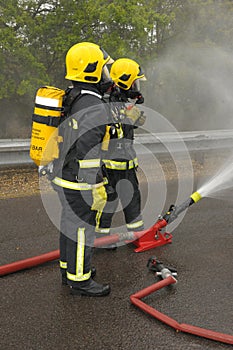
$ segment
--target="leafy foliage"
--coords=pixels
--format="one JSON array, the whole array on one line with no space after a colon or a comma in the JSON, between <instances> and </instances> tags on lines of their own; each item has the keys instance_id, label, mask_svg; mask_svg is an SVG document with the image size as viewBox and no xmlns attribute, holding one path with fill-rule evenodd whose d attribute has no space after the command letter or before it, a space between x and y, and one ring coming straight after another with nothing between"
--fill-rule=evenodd
<instances>
[{"instance_id":1,"label":"leafy foliage","mask_svg":"<svg viewBox=\"0 0 233 350\"><path fill-rule=\"evenodd\" d=\"M66 83L64 79L65 71L65 56L68 49L74 44L81 41L93 41L104 47L114 59L121 57L129 57L138 61L142 66L147 67L150 62L158 59L170 48L181 42L186 42L190 45L220 46L232 48L232 23L233 5L231 0L189 0L185 1L179 0L10 0L6 1L0 0L0 63L1 67L0 76L0 106L18 106L13 115L22 114L19 105L28 106L28 112L31 107L36 88L44 84L49 84L65 87ZM26 121L30 118L28 113ZM8 116L12 115L10 110Z\"/></svg>"}]
</instances>

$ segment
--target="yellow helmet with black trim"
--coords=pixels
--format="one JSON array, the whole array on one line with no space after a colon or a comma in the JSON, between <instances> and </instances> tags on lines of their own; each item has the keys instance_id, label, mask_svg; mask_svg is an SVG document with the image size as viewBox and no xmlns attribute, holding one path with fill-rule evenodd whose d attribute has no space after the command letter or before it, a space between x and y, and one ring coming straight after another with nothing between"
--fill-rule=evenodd
<instances>
[{"instance_id":1,"label":"yellow helmet with black trim","mask_svg":"<svg viewBox=\"0 0 233 350\"><path fill-rule=\"evenodd\" d=\"M117 86L125 90L126 90L130 89L135 80L139 79L142 80L146 80L145 76L141 69L141 68L138 63L131 59L125 58L122 58L118 59L112 64L110 72L110 76L111 78Z\"/></svg>"},{"instance_id":2,"label":"yellow helmet with black trim","mask_svg":"<svg viewBox=\"0 0 233 350\"><path fill-rule=\"evenodd\" d=\"M104 65L111 60L111 58L106 51L102 49L99 45L93 43L87 42L82 42L74 45L68 50L66 57L66 74L65 78L69 80L91 83L97 83L100 81Z\"/></svg>"}]
</instances>

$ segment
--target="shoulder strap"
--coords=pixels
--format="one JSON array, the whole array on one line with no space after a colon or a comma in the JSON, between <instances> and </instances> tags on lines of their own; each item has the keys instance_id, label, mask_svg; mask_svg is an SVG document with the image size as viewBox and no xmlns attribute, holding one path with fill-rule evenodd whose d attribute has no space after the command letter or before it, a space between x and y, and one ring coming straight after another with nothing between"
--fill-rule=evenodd
<instances>
[{"instance_id":1,"label":"shoulder strap","mask_svg":"<svg viewBox=\"0 0 233 350\"><path fill-rule=\"evenodd\" d=\"M99 99L103 99L103 96L93 91L89 90L81 90L81 93L82 95L87 94L95 96L99 98Z\"/></svg>"},{"instance_id":2,"label":"shoulder strap","mask_svg":"<svg viewBox=\"0 0 233 350\"><path fill-rule=\"evenodd\" d=\"M85 90L78 87L68 87L65 91L65 93L63 101L64 112L65 116L68 116L70 110L73 103L85 95L92 95L98 97L99 99L103 99L102 95L90 90Z\"/></svg>"},{"instance_id":3,"label":"shoulder strap","mask_svg":"<svg viewBox=\"0 0 233 350\"><path fill-rule=\"evenodd\" d=\"M63 101L63 105L66 109L66 107L70 108L71 106L77 99L81 97L81 89L79 88L72 87L68 87L65 91L65 93Z\"/></svg>"}]
</instances>

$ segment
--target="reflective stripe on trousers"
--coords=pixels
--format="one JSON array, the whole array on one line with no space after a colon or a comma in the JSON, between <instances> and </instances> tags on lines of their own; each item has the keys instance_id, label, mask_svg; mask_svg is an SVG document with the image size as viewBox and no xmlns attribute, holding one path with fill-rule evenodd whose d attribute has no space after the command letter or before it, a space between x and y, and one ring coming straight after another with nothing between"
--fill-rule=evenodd
<instances>
[{"instance_id":1,"label":"reflective stripe on trousers","mask_svg":"<svg viewBox=\"0 0 233 350\"><path fill-rule=\"evenodd\" d=\"M76 261L76 274L72 274L67 271L67 278L72 281L78 282L88 280L91 276L91 269L88 273L84 274L84 264L85 244L85 228L79 228L77 234L77 242Z\"/></svg>"},{"instance_id":2,"label":"reflective stripe on trousers","mask_svg":"<svg viewBox=\"0 0 233 350\"><path fill-rule=\"evenodd\" d=\"M61 270L62 269L67 269L67 262L66 262L60 260L59 262Z\"/></svg>"},{"instance_id":3,"label":"reflective stripe on trousers","mask_svg":"<svg viewBox=\"0 0 233 350\"><path fill-rule=\"evenodd\" d=\"M110 227L108 228L100 228L101 216L102 218L103 211L97 211L96 218L96 223L95 232L100 233L106 234L110 233Z\"/></svg>"},{"instance_id":4,"label":"reflective stripe on trousers","mask_svg":"<svg viewBox=\"0 0 233 350\"><path fill-rule=\"evenodd\" d=\"M127 228L130 230L137 229L135 228L143 227L144 224L142 220L140 220L129 224L127 224Z\"/></svg>"}]
</instances>

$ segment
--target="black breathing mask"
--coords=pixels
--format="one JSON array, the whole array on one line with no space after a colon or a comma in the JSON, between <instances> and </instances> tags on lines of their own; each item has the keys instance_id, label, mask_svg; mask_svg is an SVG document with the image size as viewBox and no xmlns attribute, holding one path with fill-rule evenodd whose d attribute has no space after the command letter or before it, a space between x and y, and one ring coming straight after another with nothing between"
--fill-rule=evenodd
<instances>
[{"instance_id":1,"label":"black breathing mask","mask_svg":"<svg viewBox=\"0 0 233 350\"><path fill-rule=\"evenodd\" d=\"M122 89L115 85L115 87L114 85L110 94L110 101L113 102L125 102L123 103L129 102L129 99L133 99L134 101L136 98L136 104L141 104L144 102L144 98L140 91L138 91L131 87L129 90L126 90Z\"/></svg>"},{"instance_id":2,"label":"black breathing mask","mask_svg":"<svg viewBox=\"0 0 233 350\"><path fill-rule=\"evenodd\" d=\"M98 90L102 93L100 94L110 93L114 84L110 76L109 71L106 65L103 68L100 82L97 84L98 88Z\"/></svg>"}]
</instances>

